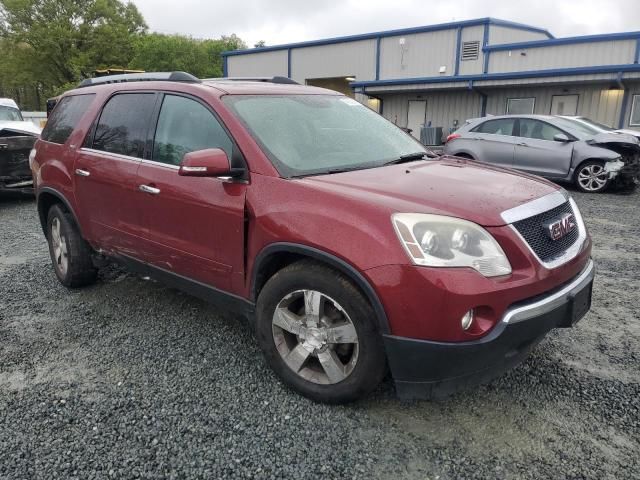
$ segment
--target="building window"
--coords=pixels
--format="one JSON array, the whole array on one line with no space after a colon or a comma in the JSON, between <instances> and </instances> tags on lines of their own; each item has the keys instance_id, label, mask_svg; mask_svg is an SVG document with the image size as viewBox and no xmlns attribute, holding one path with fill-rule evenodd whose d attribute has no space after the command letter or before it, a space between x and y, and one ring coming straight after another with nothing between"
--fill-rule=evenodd
<instances>
[{"instance_id":1,"label":"building window","mask_svg":"<svg viewBox=\"0 0 640 480\"><path fill-rule=\"evenodd\" d=\"M632 106L630 119L629 124L631 126L640 126L640 93L632 96Z\"/></svg>"},{"instance_id":2,"label":"building window","mask_svg":"<svg viewBox=\"0 0 640 480\"><path fill-rule=\"evenodd\" d=\"M463 42L462 49L462 56L461 60L465 61L470 60L477 60L479 57L480 41L469 41L467 42Z\"/></svg>"},{"instance_id":3,"label":"building window","mask_svg":"<svg viewBox=\"0 0 640 480\"><path fill-rule=\"evenodd\" d=\"M534 113L535 97L530 97L526 98L509 98L507 101L506 113L515 115L532 114Z\"/></svg>"},{"instance_id":4,"label":"building window","mask_svg":"<svg viewBox=\"0 0 640 480\"><path fill-rule=\"evenodd\" d=\"M553 115L569 116L573 116L577 115L578 104L579 96L578 94L570 94L568 95L553 95L552 98L550 114Z\"/></svg>"}]
</instances>

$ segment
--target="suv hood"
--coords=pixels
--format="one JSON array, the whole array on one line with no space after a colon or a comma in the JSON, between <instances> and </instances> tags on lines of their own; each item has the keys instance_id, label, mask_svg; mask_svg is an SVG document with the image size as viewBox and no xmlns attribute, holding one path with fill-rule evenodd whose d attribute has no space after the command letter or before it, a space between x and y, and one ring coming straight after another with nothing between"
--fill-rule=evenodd
<instances>
[{"instance_id":1,"label":"suv hood","mask_svg":"<svg viewBox=\"0 0 640 480\"><path fill-rule=\"evenodd\" d=\"M500 215L504 211L560 190L558 186L540 178L514 171L491 166L472 161L448 157L436 159L328 175L306 177L302 181L312 186L325 189L352 199L376 204L389 212L429 213L452 216L469 220L483 226L498 226L506 224Z\"/></svg>"},{"instance_id":2,"label":"suv hood","mask_svg":"<svg viewBox=\"0 0 640 480\"><path fill-rule=\"evenodd\" d=\"M0 136L7 136L7 134L30 135L39 136L41 132L41 128L38 127L31 122L27 121L0 121Z\"/></svg>"}]
</instances>

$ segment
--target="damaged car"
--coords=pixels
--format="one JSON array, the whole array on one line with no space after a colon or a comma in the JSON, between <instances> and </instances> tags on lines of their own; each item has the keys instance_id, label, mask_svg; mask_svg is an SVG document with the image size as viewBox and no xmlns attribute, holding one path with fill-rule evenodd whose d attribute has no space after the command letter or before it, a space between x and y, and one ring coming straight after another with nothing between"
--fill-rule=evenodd
<instances>
[{"instance_id":1,"label":"damaged car","mask_svg":"<svg viewBox=\"0 0 640 480\"><path fill-rule=\"evenodd\" d=\"M29 121L25 121L15 101L8 99L0 99L0 192L33 193L33 182L29 162L30 153L40 133L41 129Z\"/></svg>"},{"instance_id":2,"label":"damaged car","mask_svg":"<svg viewBox=\"0 0 640 480\"><path fill-rule=\"evenodd\" d=\"M465 125L448 137L444 150L446 154L469 158L542 176L551 180L572 182L581 191L593 193L603 192L612 185L628 188L634 188L640 177L640 143L637 137L623 133L600 131L566 117L538 115L505 115L468 120Z\"/></svg>"}]
</instances>

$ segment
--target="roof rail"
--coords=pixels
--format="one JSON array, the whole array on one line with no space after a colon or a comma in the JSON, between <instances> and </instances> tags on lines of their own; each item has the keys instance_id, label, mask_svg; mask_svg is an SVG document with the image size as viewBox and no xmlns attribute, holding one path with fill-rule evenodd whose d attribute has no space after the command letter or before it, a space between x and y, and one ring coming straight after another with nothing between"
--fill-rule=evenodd
<instances>
[{"instance_id":1,"label":"roof rail","mask_svg":"<svg viewBox=\"0 0 640 480\"><path fill-rule=\"evenodd\" d=\"M288 77L280 76L274 76L272 77L228 77L208 78L203 81L237 81L260 82L264 82L278 84L292 84L299 85L299 83L292 79Z\"/></svg>"},{"instance_id":2,"label":"roof rail","mask_svg":"<svg viewBox=\"0 0 640 480\"><path fill-rule=\"evenodd\" d=\"M84 79L78 86L78 88L105 84L127 82L150 81L167 81L193 83L201 83L201 80L190 74L185 72L175 71L177 72L153 72L129 74L110 75L94 78Z\"/></svg>"}]
</instances>

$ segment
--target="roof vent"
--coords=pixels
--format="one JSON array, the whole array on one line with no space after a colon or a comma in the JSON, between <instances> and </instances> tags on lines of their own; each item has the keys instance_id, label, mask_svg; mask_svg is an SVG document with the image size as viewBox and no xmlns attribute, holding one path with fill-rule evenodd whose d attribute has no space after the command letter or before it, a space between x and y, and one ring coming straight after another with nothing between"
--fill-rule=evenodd
<instances>
[{"instance_id":1,"label":"roof vent","mask_svg":"<svg viewBox=\"0 0 640 480\"><path fill-rule=\"evenodd\" d=\"M471 41L467 42L463 42L462 49L462 60L465 61L472 60L476 60L479 58L480 42L478 41Z\"/></svg>"}]
</instances>

